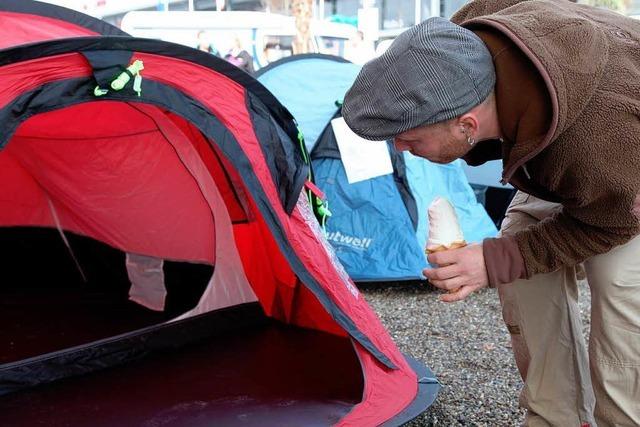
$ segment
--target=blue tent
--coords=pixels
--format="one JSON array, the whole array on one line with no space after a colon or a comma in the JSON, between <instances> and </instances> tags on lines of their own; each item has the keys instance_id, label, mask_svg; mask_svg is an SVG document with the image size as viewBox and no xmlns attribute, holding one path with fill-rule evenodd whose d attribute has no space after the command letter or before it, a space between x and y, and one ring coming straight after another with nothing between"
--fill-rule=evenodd
<instances>
[{"instance_id":1,"label":"blue tent","mask_svg":"<svg viewBox=\"0 0 640 427\"><path fill-rule=\"evenodd\" d=\"M496 234L496 227L476 198L467 180L460 160L447 165L438 165L405 152L398 153L387 143L394 170L393 174L385 175L359 182L349 184L330 121L340 115L340 102L360 71L360 67L341 58L327 55L310 54L289 57L275 62L260 70L257 77L296 118L311 157L317 185L326 195L333 215L327 223L327 236L346 269L354 281L393 281L422 279L421 270L427 266L424 250L428 233L427 208L436 195L446 197L455 206L467 242L475 242Z\"/></svg>"}]
</instances>

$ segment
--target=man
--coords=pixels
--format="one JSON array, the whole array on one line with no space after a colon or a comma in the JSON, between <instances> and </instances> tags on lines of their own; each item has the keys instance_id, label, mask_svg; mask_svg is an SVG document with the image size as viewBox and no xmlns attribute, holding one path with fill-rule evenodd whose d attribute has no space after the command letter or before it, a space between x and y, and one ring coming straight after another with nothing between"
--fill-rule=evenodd
<instances>
[{"instance_id":1,"label":"man","mask_svg":"<svg viewBox=\"0 0 640 427\"><path fill-rule=\"evenodd\" d=\"M527 426L640 426L640 22L603 10L559 0L475 0L464 7L450 21L432 18L400 34L386 53L366 64L344 99L343 115L348 125L361 136L373 140L394 139L395 147L443 164L461 157L473 166L498 157L503 159L503 180L519 189L507 212L499 237L462 248L429 255L429 262L440 267L423 271L426 277L437 287L457 292L441 296L444 301L458 301L484 286L498 286L505 322L510 333L517 365L524 381L520 402L527 410ZM583 264L592 294L591 331L588 354L582 334L577 299L576 270Z\"/></svg>"}]
</instances>

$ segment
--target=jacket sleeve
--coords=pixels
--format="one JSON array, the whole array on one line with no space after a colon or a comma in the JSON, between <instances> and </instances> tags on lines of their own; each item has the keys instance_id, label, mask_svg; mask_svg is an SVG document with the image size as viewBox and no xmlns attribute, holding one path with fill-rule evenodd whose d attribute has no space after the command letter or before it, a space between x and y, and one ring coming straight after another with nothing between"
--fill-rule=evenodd
<instances>
[{"instance_id":1,"label":"jacket sleeve","mask_svg":"<svg viewBox=\"0 0 640 427\"><path fill-rule=\"evenodd\" d=\"M483 240L483 253L490 288L501 284L510 283L517 279L526 278L526 270L522 256L514 236L504 235L502 237L496 238L488 238Z\"/></svg>"}]
</instances>

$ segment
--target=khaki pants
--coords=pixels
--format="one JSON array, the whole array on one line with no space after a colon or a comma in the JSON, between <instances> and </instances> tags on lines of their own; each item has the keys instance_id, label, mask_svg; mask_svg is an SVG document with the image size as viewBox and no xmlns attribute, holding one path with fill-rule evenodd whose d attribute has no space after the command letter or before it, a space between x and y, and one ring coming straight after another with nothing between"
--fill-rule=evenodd
<instances>
[{"instance_id":1,"label":"khaki pants","mask_svg":"<svg viewBox=\"0 0 640 427\"><path fill-rule=\"evenodd\" d=\"M525 424L529 426L580 426L586 424L593 426L640 426L640 235L626 244L615 248L607 253L595 256L584 262L584 272L572 267L562 269L498 287L503 310L503 317L511 336L513 351L524 385L520 398L520 405L528 410ZM560 209L560 205L541 200L518 191L509 207L500 233L512 234L540 221ZM588 352L583 336L578 304L577 276L586 272L592 298L591 329Z\"/></svg>"}]
</instances>

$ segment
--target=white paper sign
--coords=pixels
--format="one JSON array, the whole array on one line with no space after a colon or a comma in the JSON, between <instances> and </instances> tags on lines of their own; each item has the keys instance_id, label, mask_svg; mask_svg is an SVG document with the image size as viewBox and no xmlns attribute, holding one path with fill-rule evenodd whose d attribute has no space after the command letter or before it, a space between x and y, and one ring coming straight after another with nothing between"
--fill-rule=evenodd
<instances>
[{"instance_id":1,"label":"white paper sign","mask_svg":"<svg viewBox=\"0 0 640 427\"><path fill-rule=\"evenodd\" d=\"M393 173L393 169L386 141L371 141L361 138L350 129L342 117L331 120L331 124L336 138L343 165L345 169L348 181L350 184L379 176Z\"/></svg>"}]
</instances>

